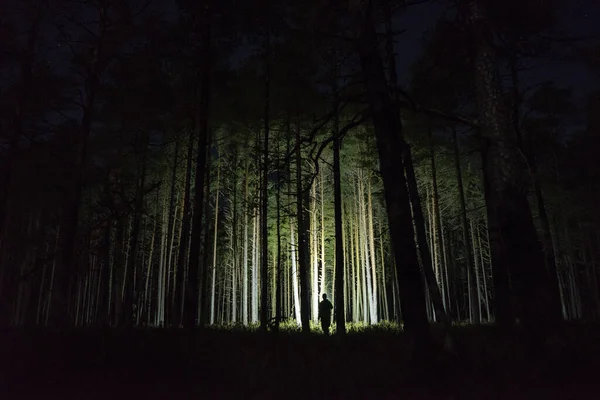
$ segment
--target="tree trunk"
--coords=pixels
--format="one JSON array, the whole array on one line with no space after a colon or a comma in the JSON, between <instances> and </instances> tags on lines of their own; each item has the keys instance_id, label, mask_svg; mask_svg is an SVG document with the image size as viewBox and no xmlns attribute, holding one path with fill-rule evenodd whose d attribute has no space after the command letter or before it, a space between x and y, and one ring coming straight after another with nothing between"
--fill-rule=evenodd
<instances>
[{"instance_id":1,"label":"tree trunk","mask_svg":"<svg viewBox=\"0 0 600 400\"><path fill-rule=\"evenodd\" d=\"M261 292L260 325L263 332L267 332L268 318L268 224L268 202L269 148L269 68L270 46L270 34L267 29L265 40L265 83L264 126L263 171L261 201L262 210L261 229L262 240L261 257Z\"/></svg>"},{"instance_id":2,"label":"tree trunk","mask_svg":"<svg viewBox=\"0 0 600 400\"><path fill-rule=\"evenodd\" d=\"M188 278L185 298L184 319L183 323L186 328L191 329L195 327L198 314L202 306L205 310L208 265L200 265L200 252L204 205L204 188L206 169L207 142L209 134L209 128L208 124L210 97L211 49L211 11L207 1L203 7L201 19L202 25L201 74L200 78L201 88L199 103L197 126L196 125L198 139L197 150L195 186L195 203L193 216L189 260ZM204 327L206 320L204 311L200 316L200 324ZM202 282L199 282L199 275L201 275Z\"/></svg>"},{"instance_id":3,"label":"tree trunk","mask_svg":"<svg viewBox=\"0 0 600 400\"><path fill-rule=\"evenodd\" d=\"M277 171L276 194L276 207L277 211L276 222L277 247L276 264L276 293L275 316L275 330L279 332L279 327L282 316L282 305L283 301L282 294L282 276L281 253L281 232L280 197L281 175L281 161L279 158L279 148L280 136L278 132L277 137Z\"/></svg>"},{"instance_id":4,"label":"tree trunk","mask_svg":"<svg viewBox=\"0 0 600 400\"><path fill-rule=\"evenodd\" d=\"M402 129L400 117L398 111L389 95L381 59L378 53L377 40L370 9L357 44L371 109L377 142L389 221L392 246L396 260L397 277L400 290L401 304L405 331L413 336L414 340L429 342L430 334L425 307L425 298L422 279L417 257L412 224L409 199L406 187L406 181L402 170L398 164L398 158L403 152L403 146L400 140Z\"/></svg>"},{"instance_id":5,"label":"tree trunk","mask_svg":"<svg viewBox=\"0 0 600 400\"><path fill-rule=\"evenodd\" d=\"M182 225L179 244L179 250L177 266L174 272L174 284L172 289L173 297L173 301L170 314L171 325L178 328L182 321L183 301L183 295L185 288L185 272L187 264L187 251L189 242L191 209L191 186L193 161L193 148L194 142L193 131L190 131L187 156L186 171L186 178L184 192L182 219Z\"/></svg>"},{"instance_id":6,"label":"tree trunk","mask_svg":"<svg viewBox=\"0 0 600 400\"><path fill-rule=\"evenodd\" d=\"M242 294L242 321L245 326L247 326L249 321L248 314L248 299L249 301L248 282L249 278L248 273L248 231L248 215L249 211L248 202L248 198L249 176L248 172L249 166L249 155L246 153L244 184L244 234L243 257L243 279L242 283L243 287ZM248 148L248 142L246 142L246 148Z\"/></svg>"},{"instance_id":7,"label":"tree trunk","mask_svg":"<svg viewBox=\"0 0 600 400\"><path fill-rule=\"evenodd\" d=\"M340 154L341 139L335 138L333 144L333 164L334 186L335 249L335 311L336 333L341 336L345 335L346 331L345 325L344 284L344 267L345 263L344 258L343 236L342 229L343 231L342 210ZM336 135L338 131L338 115L336 110L334 118L334 130L333 134Z\"/></svg>"},{"instance_id":8,"label":"tree trunk","mask_svg":"<svg viewBox=\"0 0 600 400\"><path fill-rule=\"evenodd\" d=\"M137 258L139 237L142 220L144 205L144 195L146 175L146 155L148 146L146 134L145 133L137 140L141 140L140 146L141 154L139 178L136 195L134 215L130 239L130 245L131 253L128 259L127 272L125 280L126 289L125 292L125 311L123 314L123 320L119 322L121 326L132 327L134 318L134 302L136 289L139 291L134 282L135 276L135 270L137 263Z\"/></svg>"},{"instance_id":9,"label":"tree trunk","mask_svg":"<svg viewBox=\"0 0 600 400\"><path fill-rule=\"evenodd\" d=\"M217 162L217 174L215 192L214 224L213 237L213 248L212 250L213 258L210 270L211 272L210 318L210 323L212 326L215 322L215 302L216 292L215 294L216 286L215 284L216 280L217 251L218 237L218 222L219 208L220 186L220 171L221 155Z\"/></svg>"},{"instance_id":10,"label":"tree trunk","mask_svg":"<svg viewBox=\"0 0 600 400\"><path fill-rule=\"evenodd\" d=\"M309 288L307 272L309 263L308 244L308 230L307 223L308 216L304 209L308 204L307 199L308 195L308 191L304 194L305 190L302 178L302 164L300 144L300 127L298 124L296 132L296 183L297 199L298 237L299 272L300 276L300 300L301 304L300 308L301 314L302 333L310 333L309 310Z\"/></svg>"},{"instance_id":11,"label":"tree trunk","mask_svg":"<svg viewBox=\"0 0 600 400\"><path fill-rule=\"evenodd\" d=\"M539 178L537 168L537 163L535 155L532 134L530 133L526 144L520 124L520 114L521 98L516 56L510 60L510 70L513 87L513 117L512 115L513 128L516 134L519 147L526 158L530 171L531 183L534 193L538 214L539 226L543 247L543 253L547 276L552 296L552 308L561 308L560 288L558 282L556 256L554 252L553 241L549 220L541 187L539 183Z\"/></svg>"},{"instance_id":12,"label":"tree trunk","mask_svg":"<svg viewBox=\"0 0 600 400\"><path fill-rule=\"evenodd\" d=\"M532 328L541 328L560 319L560 310L553 302L554 295L544 265L544 259L530 212L527 197L527 180L528 172L526 161L520 158L515 135L511 132L510 119L502 100L503 96L495 53L491 43L492 34L480 0L470 0L469 5L469 18L474 49L476 102L479 110L480 133L483 140L483 172L493 270L494 287L496 296L496 315L498 324L504 327L514 325L514 312L510 297L509 278L520 308L519 313L523 323Z\"/></svg>"},{"instance_id":13,"label":"tree trunk","mask_svg":"<svg viewBox=\"0 0 600 400\"><path fill-rule=\"evenodd\" d=\"M463 240L467 265L468 275L472 277L476 276L476 272L473 263L473 253L469 238L469 226L467 220L467 214L463 183L461 170L460 157L457 139L456 130L452 130L454 148L455 164L459 194L461 215L461 221L463 229ZM481 323L481 317L478 304L470 304L470 306L475 312L473 316L474 322L478 324ZM468 286L470 300L476 298L475 289L472 284Z\"/></svg>"},{"instance_id":14,"label":"tree trunk","mask_svg":"<svg viewBox=\"0 0 600 400\"><path fill-rule=\"evenodd\" d=\"M411 149L404 139L400 126L398 133L398 139L402 148L402 160L408 186L408 192L414 220L415 230L418 246L418 251L421 258L423 274L426 282L437 317L445 325L446 329L450 328L451 321L445 310L438 285L435 278L430 250L427 244L426 235L425 222L422 209L421 200L419 196ZM391 16L388 1L384 1L386 25L386 50L389 67L390 81L390 85L394 88L398 86L396 70L395 54L393 48L393 38ZM397 103L396 90L394 90L392 100Z\"/></svg>"}]
</instances>

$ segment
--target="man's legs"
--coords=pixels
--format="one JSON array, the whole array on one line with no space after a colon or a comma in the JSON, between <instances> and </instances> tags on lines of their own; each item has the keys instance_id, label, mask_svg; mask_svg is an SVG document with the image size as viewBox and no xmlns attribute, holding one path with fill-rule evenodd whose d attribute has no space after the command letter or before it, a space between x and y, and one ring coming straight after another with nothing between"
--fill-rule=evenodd
<instances>
[{"instance_id":1,"label":"man's legs","mask_svg":"<svg viewBox=\"0 0 600 400\"><path fill-rule=\"evenodd\" d=\"M321 318L321 322L322 328L323 331L326 336L329 336L329 334L330 320L325 318Z\"/></svg>"}]
</instances>

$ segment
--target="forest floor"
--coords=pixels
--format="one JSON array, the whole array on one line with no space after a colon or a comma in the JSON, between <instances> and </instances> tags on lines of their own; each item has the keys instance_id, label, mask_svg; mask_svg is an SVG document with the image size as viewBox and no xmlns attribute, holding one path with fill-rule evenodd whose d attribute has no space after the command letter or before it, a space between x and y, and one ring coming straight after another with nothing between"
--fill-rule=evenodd
<instances>
[{"instance_id":1,"label":"forest floor","mask_svg":"<svg viewBox=\"0 0 600 400\"><path fill-rule=\"evenodd\" d=\"M564 325L554 340L540 347L527 345L521 333L500 334L495 328L487 326L453 328L454 350L450 352L433 349L425 355L415 353L403 334L384 327L349 333L344 340L319 334L303 335L297 332L261 333L238 330L211 329L191 335L183 330L152 329L127 331L82 329L66 332L14 329L0 331L0 399L112 399L138 398L142 399L273 398L333 399L350 398L453 399L600 399L600 325ZM439 336L439 330L434 327L434 336Z\"/></svg>"}]
</instances>

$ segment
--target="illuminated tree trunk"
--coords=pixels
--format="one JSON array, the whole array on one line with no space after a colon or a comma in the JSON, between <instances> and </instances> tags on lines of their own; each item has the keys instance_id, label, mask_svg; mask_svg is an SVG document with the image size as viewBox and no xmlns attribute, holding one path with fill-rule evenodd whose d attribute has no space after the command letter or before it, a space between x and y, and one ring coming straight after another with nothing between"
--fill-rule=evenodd
<instances>
[{"instance_id":1,"label":"illuminated tree trunk","mask_svg":"<svg viewBox=\"0 0 600 400\"><path fill-rule=\"evenodd\" d=\"M390 319L389 312L389 308L387 288L387 282L385 264L384 245L383 247L384 239L382 232L382 223L377 224L379 228L380 248L380 257L382 269L381 274L383 295L382 297L384 302L383 307L383 319L389 321Z\"/></svg>"},{"instance_id":2,"label":"illuminated tree trunk","mask_svg":"<svg viewBox=\"0 0 600 400\"><path fill-rule=\"evenodd\" d=\"M360 220L359 222L361 229L360 231L361 235L362 263L363 267L363 291L366 293L362 296L366 296L365 311L365 322L376 323L376 318L374 311L373 285L371 271L369 240L369 233L367 221L367 213L365 201L364 174L362 170L359 170L358 189L358 200Z\"/></svg>"},{"instance_id":3,"label":"illuminated tree trunk","mask_svg":"<svg viewBox=\"0 0 600 400\"><path fill-rule=\"evenodd\" d=\"M296 203L297 207L298 229L298 254L300 281L301 321L303 333L310 333L309 312L309 296L308 267L309 262L308 245L308 216L303 207L308 207L308 191L304 191L302 176L302 164L300 144L300 127L298 123L296 130L296 183L297 199Z\"/></svg>"},{"instance_id":4,"label":"illuminated tree trunk","mask_svg":"<svg viewBox=\"0 0 600 400\"><path fill-rule=\"evenodd\" d=\"M476 262L478 260L481 267L481 273L483 288L483 300L485 307L486 312L486 316L487 322L491 320L489 301L490 293L489 295L487 284L487 280L486 265L483 254L484 250L482 246L480 230L477 223L472 221L472 232L475 231L476 237L476 242L474 241L473 248Z\"/></svg>"},{"instance_id":5,"label":"illuminated tree trunk","mask_svg":"<svg viewBox=\"0 0 600 400\"><path fill-rule=\"evenodd\" d=\"M436 257L435 250L435 236L434 232L435 228L435 219L433 205L434 201L433 196L429 188L427 188L426 191L427 217L428 215L428 231L429 245L431 250L432 260L432 271L435 280ZM426 298L426 309L429 321L435 321L435 315L432 310L431 303L431 298L429 294L427 286L427 282L425 282L426 286L425 296Z\"/></svg>"},{"instance_id":6,"label":"illuminated tree trunk","mask_svg":"<svg viewBox=\"0 0 600 400\"><path fill-rule=\"evenodd\" d=\"M151 299L150 289L152 265L154 250L154 246L157 227L158 213L157 209L152 230L150 242L150 247L148 257L148 263L146 271L146 276L144 288L144 292L143 301L138 309L137 319L137 323L139 326L140 322L142 313L146 313L145 321L150 321L150 317ZM158 198L157 203L158 205Z\"/></svg>"},{"instance_id":7,"label":"illuminated tree trunk","mask_svg":"<svg viewBox=\"0 0 600 400\"><path fill-rule=\"evenodd\" d=\"M311 220L310 225L311 226L310 233L311 240L310 253L312 258L311 281L311 288L310 290L312 302L312 309L311 316L313 321L317 321L319 300L319 283L318 248L318 241L317 234L318 230L316 212L317 214L316 187L314 180L311 186L310 205L311 210L309 211Z\"/></svg>"},{"instance_id":8,"label":"illuminated tree trunk","mask_svg":"<svg viewBox=\"0 0 600 400\"><path fill-rule=\"evenodd\" d=\"M352 279L351 283L352 291L352 322L358 322L359 318L359 276L357 272L359 263L355 251L355 233L353 223L353 215L352 211L347 213L348 227L348 235L350 243L349 252L349 258L351 262ZM352 210L352 207L349 208Z\"/></svg>"},{"instance_id":9,"label":"illuminated tree trunk","mask_svg":"<svg viewBox=\"0 0 600 400\"><path fill-rule=\"evenodd\" d=\"M251 286L252 290L251 303L251 321L254 325L258 320L258 280L257 275L259 256L258 258L259 243L258 226L257 222L260 215L258 210L254 210L253 223L253 247L252 252L253 256L252 269L251 276L252 274L252 282Z\"/></svg>"},{"instance_id":10,"label":"illuminated tree trunk","mask_svg":"<svg viewBox=\"0 0 600 400\"><path fill-rule=\"evenodd\" d=\"M249 155L246 155L245 162L244 189L244 234L243 257L243 273L242 286L243 284L242 310L243 323L246 327L248 324L248 282L249 278L248 273L248 231L248 216L249 212L248 201L249 173L248 175L249 161Z\"/></svg>"},{"instance_id":11,"label":"illuminated tree trunk","mask_svg":"<svg viewBox=\"0 0 600 400\"><path fill-rule=\"evenodd\" d=\"M449 270L449 265L447 251L446 236L443 224L441 227L441 236L442 256L444 261L445 269L444 268L445 276L445 282L446 286L444 292L444 297L443 297L445 309L448 310L448 315L450 315L452 308L452 299L450 287Z\"/></svg>"},{"instance_id":12,"label":"illuminated tree trunk","mask_svg":"<svg viewBox=\"0 0 600 400\"><path fill-rule=\"evenodd\" d=\"M324 194L324 169L322 167L320 177L320 200L321 208L320 212L321 220L321 229L320 233L321 245L320 257L321 267L321 279L320 286L321 288L320 293L327 293L326 265L325 250L325 229L324 216L325 212L324 205L325 201ZM335 292L333 297L335 300Z\"/></svg>"},{"instance_id":13,"label":"illuminated tree trunk","mask_svg":"<svg viewBox=\"0 0 600 400\"><path fill-rule=\"evenodd\" d=\"M265 80L264 84L265 90L264 119L264 137L263 160L263 169L262 186L261 203L262 207L261 214L261 235L262 243L261 253L262 257L261 262L261 297L260 318L261 330L267 332L268 316L268 228L267 224L268 216L268 191L269 151L269 104L270 100L269 93L269 79L270 35L268 28L265 39Z\"/></svg>"},{"instance_id":14,"label":"illuminated tree trunk","mask_svg":"<svg viewBox=\"0 0 600 400\"><path fill-rule=\"evenodd\" d=\"M368 236L370 251L370 256L372 271L372 294L371 292L372 304L371 308L372 310L371 321L372 325L378 323L378 292L377 287L378 283L376 271L376 252L374 240L373 217L373 210L371 188L371 177L368 175L367 180L368 185L367 190L368 204L367 202L368 218Z\"/></svg>"},{"instance_id":15,"label":"illuminated tree trunk","mask_svg":"<svg viewBox=\"0 0 600 400\"><path fill-rule=\"evenodd\" d=\"M473 272L474 273L470 275L475 277L475 288L473 291L473 296L476 296L472 306L473 314L474 314L473 319L476 323L481 323L481 315L482 311L481 298L481 286L479 268L479 261L477 257L474 258ZM476 248L475 235L474 230L473 219L470 222L470 228L472 248L474 251Z\"/></svg>"},{"instance_id":16,"label":"illuminated tree trunk","mask_svg":"<svg viewBox=\"0 0 600 400\"><path fill-rule=\"evenodd\" d=\"M142 221L144 202L144 197L146 174L146 157L148 145L146 134L144 133L136 139L142 142L138 145L141 147L140 164L139 180L137 185L134 215L130 235L130 254L128 258L125 280L125 311L123 315L123 320L119 322L121 326L132 327L135 316L134 311L135 292L136 290L135 279L135 272L138 259L139 242L139 238Z\"/></svg>"},{"instance_id":17,"label":"illuminated tree trunk","mask_svg":"<svg viewBox=\"0 0 600 400\"><path fill-rule=\"evenodd\" d=\"M179 152L181 137L175 138L175 145L172 166L171 183L169 199L169 206L166 239L167 248L163 265L162 278L161 323L167 326L170 316L170 309L171 289L170 280L172 266L176 263L175 246L175 236L177 224L178 206L177 178L177 174L179 159Z\"/></svg>"},{"instance_id":18,"label":"illuminated tree trunk","mask_svg":"<svg viewBox=\"0 0 600 400\"><path fill-rule=\"evenodd\" d=\"M196 321L200 310L204 309L207 301L206 295L208 268L206 264L200 265L200 251L204 209L204 185L205 181L207 144L209 136L209 115L211 72L211 13L209 2L204 2L201 13L201 47L200 94L196 129L197 143L196 173L195 180L195 200L192 220L189 265L185 295L184 319L183 323L186 328L193 329L196 325ZM201 316L205 313L200 313L200 325L204 325L206 319Z\"/></svg>"},{"instance_id":19,"label":"illuminated tree trunk","mask_svg":"<svg viewBox=\"0 0 600 400\"><path fill-rule=\"evenodd\" d=\"M191 209L191 186L193 162L193 150L194 144L193 131L190 130L186 166L186 178L183 197L182 218L178 253L176 268L173 273L174 277L174 284L172 289L173 295L173 302L171 305L171 326L175 327L179 327L182 322L183 303L185 283L185 277L187 262L187 253L189 241Z\"/></svg>"},{"instance_id":20,"label":"illuminated tree trunk","mask_svg":"<svg viewBox=\"0 0 600 400\"><path fill-rule=\"evenodd\" d=\"M302 322L301 315L301 306L298 281L299 279L298 264L297 266L299 249L299 243L296 243L294 231L298 232L301 230L294 223L292 215L289 216L290 235L290 243L291 271L291 280L294 314L296 321L299 326ZM292 187L291 164L288 168L287 184L288 192L288 204L292 204ZM286 154L290 154L291 144L291 132L288 125L287 134L287 149ZM297 186L297 193L300 190Z\"/></svg>"},{"instance_id":21,"label":"illuminated tree trunk","mask_svg":"<svg viewBox=\"0 0 600 400\"><path fill-rule=\"evenodd\" d=\"M301 310L300 306L298 282L297 254L298 245L295 241L294 232L295 227L291 218L290 219L290 237L291 257L292 279L292 286L294 302L294 308L296 320L299 325L301 324L301 316L300 312Z\"/></svg>"},{"instance_id":22,"label":"illuminated tree trunk","mask_svg":"<svg viewBox=\"0 0 600 400\"><path fill-rule=\"evenodd\" d=\"M359 213L358 202L356 194L356 186L354 186L354 202L355 218L353 226L354 228L354 247L356 259L356 288L358 300L357 307L357 314L359 319L365 321L366 315L367 299L365 287L365 278L363 272L364 272L360 249L360 241L358 217Z\"/></svg>"},{"instance_id":23,"label":"illuminated tree trunk","mask_svg":"<svg viewBox=\"0 0 600 400\"><path fill-rule=\"evenodd\" d=\"M280 198L281 176L281 163L279 151L280 137L280 132L277 135L277 170L276 193L276 232L277 240L276 269L275 274L276 280L275 297L276 295L275 310L275 330L279 331L280 322L282 317L282 307L284 306L283 293L281 249L281 207Z\"/></svg>"},{"instance_id":24,"label":"illuminated tree trunk","mask_svg":"<svg viewBox=\"0 0 600 400\"><path fill-rule=\"evenodd\" d=\"M355 291L353 289L353 259L349 242L351 239L351 235L349 235L348 226L347 221L342 227L343 236L344 262L344 284L345 282L344 293L346 320L351 320L355 317L353 315L354 303L354 295ZM342 200L342 222L350 220L348 219L347 203ZM341 171L340 173L340 182L341 180Z\"/></svg>"},{"instance_id":25,"label":"illuminated tree trunk","mask_svg":"<svg viewBox=\"0 0 600 400\"><path fill-rule=\"evenodd\" d=\"M157 292L157 307L154 325L157 327L164 327L165 318L164 311L165 311L166 285L167 258L170 251L167 247L169 240L171 215L168 211L166 196L165 196L162 219L161 230L160 261L158 275Z\"/></svg>"},{"instance_id":26,"label":"illuminated tree trunk","mask_svg":"<svg viewBox=\"0 0 600 400\"><path fill-rule=\"evenodd\" d=\"M214 224L213 235L213 257L211 271L210 318L210 323L211 325L215 324L215 300L216 292L217 254L218 232L219 199L220 195L220 172L221 156L220 154L217 164L217 174L215 192Z\"/></svg>"},{"instance_id":27,"label":"illuminated tree trunk","mask_svg":"<svg viewBox=\"0 0 600 400\"><path fill-rule=\"evenodd\" d=\"M481 322L480 303L478 293L472 283L472 277L477 277L476 268L473 264L473 253L469 238L469 226L468 228L466 205L462 177L459 151L457 139L456 130L452 130L454 149L454 153L455 165L458 187L460 203L462 229L463 233L463 239L468 276L471 277L468 287L469 299L469 308L472 312L472 322L479 324Z\"/></svg>"},{"instance_id":28,"label":"illuminated tree trunk","mask_svg":"<svg viewBox=\"0 0 600 400\"><path fill-rule=\"evenodd\" d=\"M443 280L442 269L443 269L441 253L441 219L439 203L439 197L437 179L437 171L435 159L435 151L433 134L432 134L431 129L429 133L430 137L431 169L432 175L432 195L433 227L433 236L432 240L435 264L434 273L435 273L437 286L442 288L442 292L441 295L443 295Z\"/></svg>"},{"instance_id":29,"label":"illuminated tree trunk","mask_svg":"<svg viewBox=\"0 0 600 400\"><path fill-rule=\"evenodd\" d=\"M231 236L232 268L232 277L231 292L230 296L231 300L231 322L237 323L237 293L238 289L237 282L238 278L237 267L238 263L237 250L237 217L238 213L237 196L237 173L233 173L233 201L232 208L233 220L231 232ZM233 165L237 170L237 149L234 153L233 161Z\"/></svg>"}]
</instances>

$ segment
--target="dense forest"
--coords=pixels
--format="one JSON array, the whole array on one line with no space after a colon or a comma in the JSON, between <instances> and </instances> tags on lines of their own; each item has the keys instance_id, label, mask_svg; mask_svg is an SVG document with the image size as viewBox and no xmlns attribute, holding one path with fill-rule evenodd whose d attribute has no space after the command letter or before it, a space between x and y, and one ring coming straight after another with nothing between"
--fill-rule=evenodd
<instances>
[{"instance_id":1,"label":"dense forest","mask_svg":"<svg viewBox=\"0 0 600 400\"><path fill-rule=\"evenodd\" d=\"M430 322L542 327L566 320L592 320L600 318L600 183L599 140L600 86L591 83L600 70L598 38L581 37L563 29L558 22L567 1L438 0L442 15L425 33L420 53L406 55L400 18L423 1L356 1L182 0L175 3L136 0L16 1L0 17L3 47L0 68L0 317L2 326L97 327L189 327L213 325L254 325L264 330L278 330L283 323L309 331L323 292L333 301L336 333L343 334L346 323L398 322L417 338L428 337ZM567 63L586 67L591 80L583 95L559 80L544 79L541 69ZM397 61L414 57L408 77L398 77Z\"/></svg>"}]
</instances>

